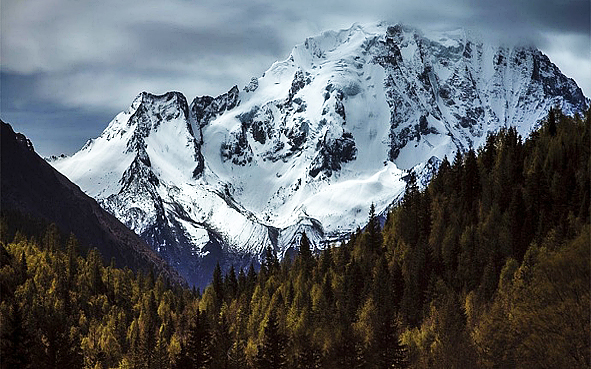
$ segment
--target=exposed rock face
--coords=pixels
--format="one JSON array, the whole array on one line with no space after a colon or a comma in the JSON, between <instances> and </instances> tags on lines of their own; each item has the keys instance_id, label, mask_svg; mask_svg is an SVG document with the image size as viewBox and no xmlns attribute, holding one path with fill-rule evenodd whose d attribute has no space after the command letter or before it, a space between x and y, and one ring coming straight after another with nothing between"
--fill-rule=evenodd
<instances>
[{"instance_id":1,"label":"exposed rock face","mask_svg":"<svg viewBox=\"0 0 591 369\"><path fill-rule=\"evenodd\" d=\"M148 242L193 284L206 285L217 260L224 266L246 267L253 259L256 263L266 246L272 246L281 257L290 253L304 230L316 247L342 238L365 223L371 202L381 212L400 197L408 170L416 171L420 185L426 185L444 157L483 144L488 133L507 126L515 126L520 134L527 135L555 105L568 115L585 110L589 103L575 83L563 75L546 57L533 48L489 44L464 29L428 35L404 25L377 25L324 33L296 46L287 60L275 63L261 78L254 78L241 90L236 86L218 97L196 97L189 107L180 92L157 96L142 92L127 111L118 115L101 135L71 158L56 158L52 163Z\"/></svg>"},{"instance_id":2,"label":"exposed rock face","mask_svg":"<svg viewBox=\"0 0 591 369\"><path fill-rule=\"evenodd\" d=\"M532 120L539 120L551 106L558 105L569 113L584 110L588 102L574 81L564 76L550 60L539 51L529 47L509 47L487 44L468 32L462 30L446 33L430 38L408 27L398 25L387 28L385 37L377 41L381 46L374 57L374 62L382 66L386 73L386 98L391 111L390 124L390 144L389 159L396 162L400 153L410 142L419 143L423 137L433 134L447 134L455 147L463 150L478 146L489 132L505 126L518 126L521 134L527 134L532 127Z\"/></svg>"},{"instance_id":3,"label":"exposed rock face","mask_svg":"<svg viewBox=\"0 0 591 369\"><path fill-rule=\"evenodd\" d=\"M205 126L213 119L228 110L231 110L239 104L239 90L237 86L233 86L231 90L217 97L205 96L195 98L191 104L191 112L193 120L201 127Z\"/></svg>"},{"instance_id":4,"label":"exposed rock face","mask_svg":"<svg viewBox=\"0 0 591 369\"><path fill-rule=\"evenodd\" d=\"M357 151L353 137L351 133L343 131L341 137L334 137L327 131L324 137L318 141L317 148L317 156L313 159L309 173L311 177L316 177L322 172L326 177L330 177L332 173L341 169L341 165L355 159Z\"/></svg>"}]
</instances>

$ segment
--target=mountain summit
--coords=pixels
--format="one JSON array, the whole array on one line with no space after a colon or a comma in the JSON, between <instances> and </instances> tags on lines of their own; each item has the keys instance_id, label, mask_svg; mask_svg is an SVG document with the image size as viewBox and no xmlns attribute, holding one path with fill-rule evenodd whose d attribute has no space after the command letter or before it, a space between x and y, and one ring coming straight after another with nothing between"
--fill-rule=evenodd
<instances>
[{"instance_id":1,"label":"mountain summit","mask_svg":"<svg viewBox=\"0 0 591 369\"><path fill-rule=\"evenodd\" d=\"M240 90L237 85L219 97L196 97L189 105L182 93L172 92L158 96L143 91L127 111L120 113L97 139L90 140L75 156L59 159L52 164L144 239L194 285L205 286L216 262L243 267L258 259L268 245L282 257L291 251L304 230L317 248L326 240L337 240L364 225L371 202L380 212L392 204L404 190L407 171L412 169L426 181L444 156L451 156L455 151L480 147L489 133L512 125L524 136L537 126L551 107L559 107L566 115L584 111L590 103L573 80L568 78L537 49L491 44L464 30L427 34L406 26L381 24L370 26L355 25L348 30L326 32L297 45L286 60L274 63L269 70Z\"/></svg>"}]
</instances>

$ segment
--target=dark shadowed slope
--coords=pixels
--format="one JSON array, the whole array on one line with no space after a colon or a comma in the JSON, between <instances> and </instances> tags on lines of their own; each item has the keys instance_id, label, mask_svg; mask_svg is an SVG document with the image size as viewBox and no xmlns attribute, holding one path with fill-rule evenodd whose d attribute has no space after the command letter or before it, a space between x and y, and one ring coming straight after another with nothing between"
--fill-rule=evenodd
<instances>
[{"instance_id":1,"label":"dark shadowed slope","mask_svg":"<svg viewBox=\"0 0 591 369\"><path fill-rule=\"evenodd\" d=\"M55 223L64 234L74 233L84 247L96 247L107 261L113 258L119 267L127 266L134 270L141 269L147 270L153 268L156 273L162 273L172 280L182 282L181 277L150 249L147 244L115 218L100 207L95 200L84 194L79 187L72 183L52 167L35 152L32 144L24 135L14 132L9 124L1 122L1 185L0 196L2 213L17 213L51 223Z\"/></svg>"}]
</instances>

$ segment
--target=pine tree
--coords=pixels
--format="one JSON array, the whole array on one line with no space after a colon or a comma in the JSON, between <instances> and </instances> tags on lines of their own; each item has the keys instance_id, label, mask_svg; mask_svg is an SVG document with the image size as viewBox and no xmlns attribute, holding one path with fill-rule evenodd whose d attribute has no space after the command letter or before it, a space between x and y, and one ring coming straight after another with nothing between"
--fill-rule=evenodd
<instances>
[{"instance_id":1,"label":"pine tree","mask_svg":"<svg viewBox=\"0 0 591 369\"><path fill-rule=\"evenodd\" d=\"M240 340L232 343L232 345L228 353L228 368L233 369L242 369L248 367L247 359L245 353L245 346L244 341Z\"/></svg>"},{"instance_id":2,"label":"pine tree","mask_svg":"<svg viewBox=\"0 0 591 369\"><path fill-rule=\"evenodd\" d=\"M246 295L250 298L251 297L255 287L257 280L257 274L254 268L254 266L252 262L251 261L246 277Z\"/></svg>"},{"instance_id":3,"label":"pine tree","mask_svg":"<svg viewBox=\"0 0 591 369\"><path fill-rule=\"evenodd\" d=\"M400 343L397 331L398 328L395 320L391 315L383 316L378 329L378 338L375 346L378 356L378 368L404 368L408 367L407 352L406 346Z\"/></svg>"},{"instance_id":4,"label":"pine tree","mask_svg":"<svg viewBox=\"0 0 591 369\"><path fill-rule=\"evenodd\" d=\"M87 263L89 270L90 275L89 276L91 291L96 295L104 293L104 285L102 279L101 273L102 267L102 260L101 256L99 252L96 248L91 249L87 256Z\"/></svg>"},{"instance_id":5,"label":"pine tree","mask_svg":"<svg viewBox=\"0 0 591 369\"><path fill-rule=\"evenodd\" d=\"M299 346L295 354L292 367L299 369L314 369L321 368L321 353L319 349L315 346L311 339L307 334L299 340Z\"/></svg>"},{"instance_id":6,"label":"pine tree","mask_svg":"<svg viewBox=\"0 0 591 369\"><path fill-rule=\"evenodd\" d=\"M393 306L391 289L392 283L388 269L387 262L385 257L380 257L373 271L373 279L372 294L378 310L378 314L383 316L391 314Z\"/></svg>"},{"instance_id":7,"label":"pine tree","mask_svg":"<svg viewBox=\"0 0 591 369\"><path fill-rule=\"evenodd\" d=\"M261 343L258 347L258 351L255 359L257 369L278 369L285 368L287 365L286 351L287 345L287 338L280 332L278 323L275 312L271 310L268 317Z\"/></svg>"},{"instance_id":8,"label":"pine tree","mask_svg":"<svg viewBox=\"0 0 591 369\"><path fill-rule=\"evenodd\" d=\"M417 242L420 230L419 207L419 200L420 194L417 182L416 174L414 172L410 172L408 176L405 191L401 205L402 215L400 219L401 221L401 234L404 240L410 245L415 245Z\"/></svg>"},{"instance_id":9,"label":"pine tree","mask_svg":"<svg viewBox=\"0 0 591 369\"><path fill-rule=\"evenodd\" d=\"M212 286L215 294L216 302L215 302L217 307L220 308L223 301L224 293L224 286L221 268L218 262L214 268L212 282L211 286Z\"/></svg>"},{"instance_id":10,"label":"pine tree","mask_svg":"<svg viewBox=\"0 0 591 369\"><path fill-rule=\"evenodd\" d=\"M217 321L213 323L210 335L211 335L210 343L211 343L210 353L211 359L211 367L223 369L228 368L229 364L229 359L228 354L233 344L232 336L230 332L230 325L225 314L221 313Z\"/></svg>"},{"instance_id":11,"label":"pine tree","mask_svg":"<svg viewBox=\"0 0 591 369\"><path fill-rule=\"evenodd\" d=\"M364 353L363 347L355 336L351 327L347 324L343 329L339 338L328 354L324 358L323 367L332 368L362 368L366 366L367 362Z\"/></svg>"},{"instance_id":12,"label":"pine tree","mask_svg":"<svg viewBox=\"0 0 591 369\"><path fill-rule=\"evenodd\" d=\"M209 345L210 339L206 318L203 314L197 311L193 317L189 326L185 343L181 347L181 352L180 357L177 363L177 368L199 368L197 369L207 368L211 360L210 349Z\"/></svg>"},{"instance_id":13,"label":"pine tree","mask_svg":"<svg viewBox=\"0 0 591 369\"><path fill-rule=\"evenodd\" d=\"M31 356L29 352L32 341L31 337L26 328L21 308L16 300L13 300L9 309L7 317L2 317L2 327L0 337L0 361L2 368L11 369L30 368L32 363L30 362Z\"/></svg>"},{"instance_id":14,"label":"pine tree","mask_svg":"<svg viewBox=\"0 0 591 369\"><path fill-rule=\"evenodd\" d=\"M55 251L59 249L60 243L60 236L59 231L55 223L51 223L47 229L43 238L43 244L45 248L51 251Z\"/></svg>"},{"instance_id":15,"label":"pine tree","mask_svg":"<svg viewBox=\"0 0 591 369\"><path fill-rule=\"evenodd\" d=\"M333 258L332 256L333 252L332 248L329 243L323 251L321 255L320 254L319 267L319 277L321 277L327 274L329 270L333 267Z\"/></svg>"},{"instance_id":16,"label":"pine tree","mask_svg":"<svg viewBox=\"0 0 591 369\"><path fill-rule=\"evenodd\" d=\"M300 240L300 246L298 252L299 259L300 261L303 274L307 277L311 271L312 265L312 253L310 247L310 243L308 237L304 231Z\"/></svg>"},{"instance_id":17,"label":"pine tree","mask_svg":"<svg viewBox=\"0 0 591 369\"><path fill-rule=\"evenodd\" d=\"M241 267L238 274L237 282L238 284L238 295L243 294L246 290L247 283L247 279L246 274L245 274L243 269Z\"/></svg>"},{"instance_id":18,"label":"pine tree","mask_svg":"<svg viewBox=\"0 0 591 369\"><path fill-rule=\"evenodd\" d=\"M553 137L556 135L557 131L556 121L555 112L553 108L550 108L548 118L548 133Z\"/></svg>"},{"instance_id":19,"label":"pine tree","mask_svg":"<svg viewBox=\"0 0 591 369\"><path fill-rule=\"evenodd\" d=\"M74 278L77 273L78 269L77 261L78 251L78 242L74 234L71 233L66 245L67 259L67 268L69 287L74 282Z\"/></svg>"},{"instance_id":20,"label":"pine tree","mask_svg":"<svg viewBox=\"0 0 591 369\"><path fill-rule=\"evenodd\" d=\"M383 240L381 229L380 221L377 215L374 203L372 203L370 207L369 216L369 220L367 226L368 242L371 252L380 252L382 248Z\"/></svg>"},{"instance_id":21,"label":"pine tree","mask_svg":"<svg viewBox=\"0 0 591 369\"><path fill-rule=\"evenodd\" d=\"M235 270L233 265L232 265L229 271L226 275L224 281L224 293L226 298L229 299L233 299L236 297L238 290L238 279L237 281Z\"/></svg>"},{"instance_id":22,"label":"pine tree","mask_svg":"<svg viewBox=\"0 0 591 369\"><path fill-rule=\"evenodd\" d=\"M461 188L462 194L461 198L464 204L464 216L468 217L473 222L476 218L478 208L477 207L476 200L479 194L480 187L479 170L476 155L473 149L470 149L466 154L464 162L463 179Z\"/></svg>"},{"instance_id":23,"label":"pine tree","mask_svg":"<svg viewBox=\"0 0 591 369\"><path fill-rule=\"evenodd\" d=\"M154 349L156 346L158 336L157 331L160 324L160 320L158 315L157 308L153 291L150 291L148 296L144 296L144 301L142 309L139 319L140 339L140 351L143 357L143 361L147 363L149 368L154 359Z\"/></svg>"},{"instance_id":24,"label":"pine tree","mask_svg":"<svg viewBox=\"0 0 591 369\"><path fill-rule=\"evenodd\" d=\"M28 277L28 267L24 250L23 250L21 254L21 258L19 268L19 284L21 284L25 282Z\"/></svg>"},{"instance_id":25,"label":"pine tree","mask_svg":"<svg viewBox=\"0 0 591 369\"><path fill-rule=\"evenodd\" d=\"M279 263L276 255L274 250L270 246L266 246L263 261L261 267L260 273L264 276L265 279L274 273L279 270Z\"/></svg>"}]
</instances>

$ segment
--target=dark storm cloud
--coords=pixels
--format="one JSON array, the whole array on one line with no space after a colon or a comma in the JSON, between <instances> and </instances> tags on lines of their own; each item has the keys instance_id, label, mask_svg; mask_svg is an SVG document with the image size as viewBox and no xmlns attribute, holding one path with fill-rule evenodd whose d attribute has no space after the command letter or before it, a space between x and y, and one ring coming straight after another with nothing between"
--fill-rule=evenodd
<instances>
[{"instance_id":1,"label":"dark storm cloud","mask_svg":"<svg viewBox=\"0 0 591 369\"><path fill-rule=\"evenodd\" d=\"M2 100L2 117L10 116L18 131L19 120L27 120L26 128L35 126L38 132L51 125L65 150L37 143L37 148L45 154L71 152L84 143L73 140L66 127L93 127L79 132L99 132L117 112L126 109L136 95L143 90L160 93L170 90L183 91L189 100L198 95L223 93L235 84L242 86L253 76L260 76L274 61L285 59L294 45L325 30L348 28L351 24L381 21L400 22L423 29L436 29L466 27L504 42L533 44L549 55L565 74L575 79L587 95L591 94L590 22L590 4L588 0L567 1L501 0L497 1L437 0L318 1L304 0L293 2L264 0L203 2L194 0L143 0L90 2L69 0L2 0L1 4L2 48L1 56Z\"/></svg>"},{"instance_id":2,"label":"dark storm cloud","mask_svg":"<svg viewBox=\"0 0 591 369\"><path fill-rule=\"evenodd\" d=\"M2 120L25 132L34 145L37 151L46 156L63 153L70 154L79 149L89 138L98 136L104 127L100 127L95 124L88 124L92 122L106 122L111 119L114 112L106 111L89 111L73 109L63 105L41 100L31 103L31 98L38 87L39 80L43 79L43 75L39 73L24 76L19 74L3 73L0 88L1 116Z\"/></svg>"},{"instance_id":3,"label":"dark storm cloud","mask_svg":"<svg viewBox=\"0 0 591 369\"><path fill-rule=\"evenodd\" d=\"M243 55L251 53L255 50L266 55L275 55L285 52L282 40L274 33L269 33L268 29L260 27L227 27L216 32L205 29L193 29L189 27L169 27L166 23L158 22L149 22L129 27L133 34L135 43L132 47L134 52L142 54L142 58L183 59L191 60L207 54L218 55L238 54ZM145 55L148 50L152 51Z\"/></svg>"},{"instance_id":4,"label":"dark storm cloud","mask_svg":"<svg viewBox=\"0 0 591 369\"><path fill-rule=\"evenodd\" d=\"M501 0L496 1L485 1L480 3L474 8L476 11L474 15L475 25L482 22L489 23L494 22L493 25L505 27L510 30L516 27L521 27L532 30L547 30L570 33L582 33L588 36L590 28L589 10L590 6L590 2L585 0L569 1L543 1L527 0L523 1ZM470 6L471 2L466 1L465 6Z\"/></svg>"}]
</instances>

